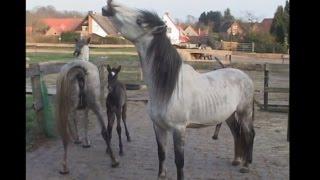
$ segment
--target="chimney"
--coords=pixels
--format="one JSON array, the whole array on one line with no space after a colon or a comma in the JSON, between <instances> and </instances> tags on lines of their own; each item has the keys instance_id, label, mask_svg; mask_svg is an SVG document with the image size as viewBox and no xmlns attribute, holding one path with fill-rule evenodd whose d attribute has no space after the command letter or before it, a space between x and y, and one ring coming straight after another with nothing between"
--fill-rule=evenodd
<instances>
[{"instance_id":1,"label":"chimney","mask_svg":"<svg viewBox=\"0 0 320 180\"><path fill-rule=\"evenodd\" d=\"M201 32L200 28L198 28L198 34L200 37Z\"/></svg>"}]
</instances>

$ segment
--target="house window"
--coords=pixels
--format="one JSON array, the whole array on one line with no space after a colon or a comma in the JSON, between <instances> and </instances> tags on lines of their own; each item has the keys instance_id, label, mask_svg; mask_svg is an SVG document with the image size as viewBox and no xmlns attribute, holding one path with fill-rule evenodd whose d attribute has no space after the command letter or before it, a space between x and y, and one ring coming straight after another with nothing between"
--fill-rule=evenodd
<instances>
[{"instance_id":1,"label":"house window","mask_svg":"<svg viewBox=\"0 0 320 180\"><path fill-rule=\"evenodd\" d=\"M82 26L82 31L87 31L87 26Z\"/></svg>"},{"instance_id":2,"label":"house window","mask_svg":"<svg viewBox=\"0 0 320 180\"><path fill-rule=\"evenodd\" d=\"M168 27L167 30L168 33L171 33L171 28Z\"/></svg>"}]
</instances>

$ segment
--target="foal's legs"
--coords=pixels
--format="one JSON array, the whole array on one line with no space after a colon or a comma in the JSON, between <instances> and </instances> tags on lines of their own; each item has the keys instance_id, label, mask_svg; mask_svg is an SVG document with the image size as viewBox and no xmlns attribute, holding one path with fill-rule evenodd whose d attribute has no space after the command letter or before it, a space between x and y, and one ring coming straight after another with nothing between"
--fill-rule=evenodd
<instances>
[{"instance_id":1,"label":"foal's legs","mask_svg":"<svg viewBox=\"0 0 320 180\"><path fill-rule=\"evenodd\" d=\"M123 146L121 136L121 117L122 111L121 109L123 108L119 107L118 106L116 113L117 121L117 125L116 129L118 134L119 140L119 149L120 149L119 153L122 157L123 153Z\"/></svg>"},{"instance_id":2,"label":"foal's legs","mask_svg":"<svg viewBox=\"0 0 320 180\"><path fill-rule=\"evenodd\" d=\"M112 135L112 131L114 122L115 114L116 113L112 112L111 107L108 107L107 105L107 111L108 123L107 127L109 138L110 143L111 141ZM110 151L109 146L107 149L107 153L111 152Z\"/></svg>"},{"instance_id":3,"label":"foal's legs","mask_svg":"<svg viewBox=\"0 0 320 180\"><path fill-rule=\"evenodd\" d=\"M212 139L217 140L218 138L218 136L222 123L220 123L216 125L215 131L213 137L212 135Z\"/></svg>"},{"instance_id":4,"label":"foal's legs","mask_svg":"<svg viewBox=\"0 0 320 180\"><path fill-rule=\"evenodd\" d=\"M122 119L125 127L125 131L127 139L128 142L132 141L131 140L127 126L126 122L126 118L127 104L123 104L125 105L122 107Z\"/></svg>"},{"instance_id":5,"label":"foal's legs","mask_svg":"<svg viewBox=\"0 0 320 180\"><path fill-rule=\"evenodd\" d=\"M177 170L177 180L183 180L184 178L183 168L184 166L184 153L185 135L185 129L175 129L173 132L174 151L175 155L175 162Z\"/></svg>"},{"instance_id":6,"label":"foal's legs","mask_svg":"<svg viewBox=\"0 0 320 180\"><path fill-rule=\"evenodd\" d=\"M89 148L91 146L90 143L88 136L88 127L89 121L88 116L89 110L87 107L84 111L84 117L83 121L84 125L84 138L85 136L84 144L81 146L84 148Z\"/></svg>"},{"instance_id":7,"label":"foal's legs","mask_svg":"<svg viewBox=\"0 0 320 180\"><path fill-rule=\"evenodd\" d=\"M158 149L159 166L158 177L164 178L166 175L166 169L164 165L164 162L166 157L166 153L167 135L168 134L167 130L160 127L153 123L154 130L155 132Z\"/></svg>"},{"instance_id":8,"label":"foal's legs","mask_svg":"<svg viewBox=\"0 0 320 180\"><path fill-rule=\"evenodd\" d=\"M98 101L93 104L92 106L92 110L97 116L98 122L100 123L101 129L102 127L101 133L107 145L107 148L109 148L109 154L111 158L112 162L112 167L116 167L120 164L119 163L114 156L110 143L110 140L109 135L106 128L103 117L102 113L102 109L101 106Z\"/></svg>"},{"instance_id":9,"label":"foal's legs","mask_svg":"<svg viewBox=\"0 0 320 180\"><path fill-rule=\"evenodd\" d=\"M235 166L239 165L241 162L242 152L242 148L240 136L240 126L237 121L235 113L233 113L226 121L226 122L230 129L234 139L234 149L235 153L234 156L234 160L232 161L232 165Z\"/></svg>"}]
</instances>

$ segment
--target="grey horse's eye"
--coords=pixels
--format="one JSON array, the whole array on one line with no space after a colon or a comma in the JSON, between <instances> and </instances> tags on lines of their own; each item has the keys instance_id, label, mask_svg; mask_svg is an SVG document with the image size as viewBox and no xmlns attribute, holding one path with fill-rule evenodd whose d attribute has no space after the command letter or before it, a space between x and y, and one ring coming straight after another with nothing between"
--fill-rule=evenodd
<instances>
[{"instance_id":1,"label":"grey horse's eye","mask_svg":"<svg viewBox=\"0 0 320 180\"><path fill-rule=\"evenodd\" d=\"M142 23L142 20L141 19L137 19L136 22L140 27Z\"/></svg>"}]
</instances>

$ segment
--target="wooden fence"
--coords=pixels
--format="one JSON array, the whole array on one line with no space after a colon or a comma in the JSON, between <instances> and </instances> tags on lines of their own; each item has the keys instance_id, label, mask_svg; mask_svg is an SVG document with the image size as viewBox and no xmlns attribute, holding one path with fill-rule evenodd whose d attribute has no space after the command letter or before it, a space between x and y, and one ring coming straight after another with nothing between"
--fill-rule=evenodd
<instances>
[{"instance_id":1,"label":"wooden fence","mask_svg":"<svg viewBox=\"0 0 320 180\"><path fill-rule=\"evenodd\" d=\"M33 108L36 114L37 121L39 124L43 132L48 136L54 132L48 132L48 129L45 127L48 122L53 120L45 116L46 111L43 109L48 109L47 104L43 101L48 97L44 97L44 88L48 95L56 95L56 90L51 88L46 90L46 87L43 87L43 76L53 74L59 73L61 68L67 63L65 62L44 62L40 63L31 63L26 69L26 78L31 78L31 88L26 87L26 94L33 94ZM105 68L106 62L101 61L97 61L93 64L96 64L99 70L101 85L101 100L104 105L105 99L104 100L105 95L104 93L106 88L107 80ZM138 63L127 66L122 66L122 74L126 73L129 74L136 74L136 82L142 81L142 71ZM135 98L133 99L127 99L130 100L140 100ZM135 68L135 71L131 70ZM132 86L132 84L126 84ZM141 85L138 86L141 87Z\"/></svg>"}]
</instances>

